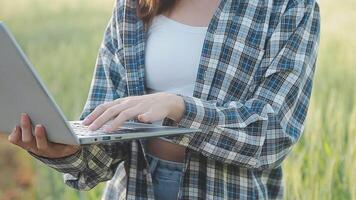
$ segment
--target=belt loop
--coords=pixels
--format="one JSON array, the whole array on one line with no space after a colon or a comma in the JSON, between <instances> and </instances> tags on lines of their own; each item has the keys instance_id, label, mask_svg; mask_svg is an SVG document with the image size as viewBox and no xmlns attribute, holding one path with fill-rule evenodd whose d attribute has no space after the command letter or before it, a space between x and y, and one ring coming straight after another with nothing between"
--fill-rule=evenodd
<instances>
[{"instance_id":1,"label":"belt loop","mask_svg":"<svg viewBox=\"0 0 356 200\"><path fill-rule=\"evenodd\" d=\"M146 154L146 156L148 156L150 161L149 162L149 172L153 175L158 163L158 160L155 158L151 156Z\"/></svg>"}]
</instances>

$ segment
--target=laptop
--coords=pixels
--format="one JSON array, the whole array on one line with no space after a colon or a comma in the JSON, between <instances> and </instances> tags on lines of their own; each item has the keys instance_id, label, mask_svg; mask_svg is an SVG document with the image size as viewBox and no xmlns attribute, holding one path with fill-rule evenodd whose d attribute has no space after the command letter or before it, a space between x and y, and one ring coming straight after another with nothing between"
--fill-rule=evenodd
<instances>
[{"instance_id":1,"label":"laptop","mask_svg":"<svg viewBox=\"0 0 356 200\"><path fill-rule=\"evenodd\" d=\"M184 128L169 126L163 126L156 124L149 124L136 122L132 120L126 122L117 130L109 133L102 130L102 128L96 131L91 131L79 121L68 121L59 108L16 41L4 24L0 22L0 132L9 134L14 127L19 124L21 113L28 113L33 124L42 124L45 126L47 135L49 141L56 143L79 145L115 141L129 140L153 137L157 137L174 136L184 134L190 134L201 131L200 129Z\"/></svg>"}]
</instances>

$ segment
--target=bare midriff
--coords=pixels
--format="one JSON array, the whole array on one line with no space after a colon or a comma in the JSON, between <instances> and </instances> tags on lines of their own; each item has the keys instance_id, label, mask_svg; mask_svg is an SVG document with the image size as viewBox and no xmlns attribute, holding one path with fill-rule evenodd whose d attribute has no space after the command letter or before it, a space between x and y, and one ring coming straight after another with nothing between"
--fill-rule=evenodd
<instances>
[{"instance_id":1,"label":"bare midriff","mask_svg":"<svg viewBox=\"0 0 356 200\"><path fill-rule=\"evenodd\" d=\"M185 153L185 147L180 145L169 142L159 138L149 139L146 145L147 145L147 150L150 154L162 159L170 161L178 162L182 162L184 161Z\"/></svg>"}]
</instances>

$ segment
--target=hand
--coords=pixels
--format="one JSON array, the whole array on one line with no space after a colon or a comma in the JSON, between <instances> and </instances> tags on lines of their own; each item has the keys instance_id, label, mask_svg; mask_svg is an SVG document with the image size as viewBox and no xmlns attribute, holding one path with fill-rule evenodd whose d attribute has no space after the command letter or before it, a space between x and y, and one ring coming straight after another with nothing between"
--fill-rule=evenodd
<instances>
[{"instance_id":1,"label":"hand","mask_svg":"<svg viewBox=\"0 0 356 200\"><path fill-rule=\"evenodd\" d=\"M113 120L110 126L105 126L104 129L105 131L109 132L113 131L117 129L126 121L137 117L141 121L147 123L161 120L167 117L175 121L179 121L183 115L185 107L183 98L174 94L161 92L157 93L139 96L132 96L115 100L110 102L104 103L100 105L89 115L84 119L83 124L89 126L89 130L96 130L101 127L107 122L112 119Z\"/></svg>"},{"instance_id":2,"label":"hand","mask_svg":"<svg viewBox=\"0 0 356 200\"><path fill-rule=\"evenodd\" d=\"M35 137L33 136L32 131L32 127L29 116L26 114L21 114L21 122L20 126L16 126L12 131L8 138L10 142L18 146L39 156L50 158L59 158L71 155L77 152L80 148L79 146L67 145L53 143L48 141L46 135L45 128L41 125L35 125Z\"/></svg>"}]
</instances>

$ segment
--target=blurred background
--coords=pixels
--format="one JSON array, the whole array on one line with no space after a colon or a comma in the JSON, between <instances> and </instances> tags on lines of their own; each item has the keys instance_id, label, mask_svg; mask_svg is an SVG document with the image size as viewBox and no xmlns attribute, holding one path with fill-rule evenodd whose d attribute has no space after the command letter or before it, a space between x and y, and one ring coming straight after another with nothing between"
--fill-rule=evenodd
<instances>
[{"instance_id":1,"label":"blurred background","mask_svg":"<svg viewBox=\"0 0 356 200\"><path fill-rule=\"evenodd\" d=\"M356 0L320 0L321 15L322 23L320 48L312 98L305 131L303 136L283 165L285 178L286 192L286 199L356 199L356 58L355 54L356 46ZM70 120L77 119L85 102L90 83L98 49L107 23L110 16L114 0L58 0L54 1L38 0L0 0L0 21L4 21L12 31L59 105ZM79 192L65 186L62 181L61 175L31 158L28 154L11 145L7 141L6 136L0 134L0 200L15 199L100 199L104 184L99 185L94 189L88 192Z\"/></svg>"}]
</instances>

